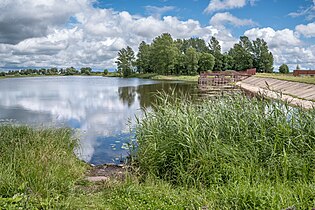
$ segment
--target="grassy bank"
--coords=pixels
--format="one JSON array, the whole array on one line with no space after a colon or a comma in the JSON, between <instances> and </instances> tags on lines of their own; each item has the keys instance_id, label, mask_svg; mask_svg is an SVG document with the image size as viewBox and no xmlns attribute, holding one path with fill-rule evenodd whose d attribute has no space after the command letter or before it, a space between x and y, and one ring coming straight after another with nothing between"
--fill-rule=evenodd
<instances>
[{"instance_id":1,"label":"grassy bank","mask_svg":"<svg viewBox=\"0 0 315 210\"><path fill-rule=\"evenodd\" d=\"M270 78L272 78L282 80L296 82L298 82L310 84L315 84L315 77L305 76L294 77L293 74L289 74L271 73L259 73L255 75L255 77Z\"/></svg>"},{"instance_id":2,"label":"grassy bank","mask_svg":"<svg viewBox=\"0 0 315 210\"><path fill-rule=\"evenodd\" d=\"M315 110L306 111L295 108L293 115L290 107L268 100L249 99L239 95L220 99L216 99L194 104L181 100L171 104L164 96L155 111L146 114L146 118L138 124L137 135L139 145L132 162L135 173L128 173L125 181L111 180L95 184L85 181L81 178L86 167L72 155L75 142L71 138L71 132L66 129L44 129L36 130L26 127L0 126L0 209L32 208L45 209L199 209L203 208L214 209L285 209L292 206L298 209L310 209L315 207L315 167Z\"/></svg>"},{"instance_id":3,"label":"grassy bank","mask_svg":"<svg viewBox=\"0 0 315 210\"><path fill-rule=\"evenodd\" d=\"M200 189L205 200L203 204L215 209L284 209L290 206L294 206L298 209L306 209L315 207L315 193L314 189L315 183L315 126L315 110L305 111L298 109L291 113L291 107L267 100L249 99L243 96L238 96L217 100L207 101L198 105L180 102L174 105L166 101L155 113L148 113L147 118L140 123L137 134L139 147L134 162L139 165L139 170L144 178L151 177L163 180L175 186L183 186L187 189Z\"/></svg>"},{"instance_id":4,"label":"grassy bank","mask_svg":"<svg viewBox=\"0 0 315 210\"><path fill-rule=\"evenodd\" d=\"M198 80L199 75L191 76L181 75L175 76L177 75L171 75L165 76L167 75L161 75L154 73L146 73L144 74L140 73L141 74L137 73L138 74L133 74L126 78L132 78L149 79L158 80L175 81L182 81L193 82L197 82ZM117 73L115 72L111 72L107 75L105 76L109 77L122 77Z\"/></svg>"},{"instance_id":5,"label":"grassy bank","mask_svg":"<svg viewBox=\"0 0 315 210\"><path fill-rule=\"evenodd\" d=\"M0 130L0 209L24 209L49 208L62 209L67 207L66 203L62 201L74 191L75 182L82 177L85 167L75 156L73 152L76 142L71 137L71 131L67 129L41 129L37 130L27 127L19 126L1 125Z\"/></svg>"}]
</instances>

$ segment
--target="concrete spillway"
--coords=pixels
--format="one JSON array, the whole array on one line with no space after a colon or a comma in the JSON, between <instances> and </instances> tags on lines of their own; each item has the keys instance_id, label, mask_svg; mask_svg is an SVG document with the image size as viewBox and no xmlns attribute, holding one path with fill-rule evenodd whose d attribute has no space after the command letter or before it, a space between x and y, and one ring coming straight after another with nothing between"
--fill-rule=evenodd
<instances>
[{"instance_id":1,"label":"concrete spillway","mask_svg":"<svg viewBox=\"0 0 315 210\"><path fill-rule=\"evenodd\" d=\"M237 82L237 86L239 86L243 89L255 93L263 94L268 97L278 99L289 102L289 103L294 105L301 106L304 108L310 108L315 107L315 85L296 82L293 82L268 78L249 77L249 78L243 80L239 82Z\"/></svg>"}]
</instances>

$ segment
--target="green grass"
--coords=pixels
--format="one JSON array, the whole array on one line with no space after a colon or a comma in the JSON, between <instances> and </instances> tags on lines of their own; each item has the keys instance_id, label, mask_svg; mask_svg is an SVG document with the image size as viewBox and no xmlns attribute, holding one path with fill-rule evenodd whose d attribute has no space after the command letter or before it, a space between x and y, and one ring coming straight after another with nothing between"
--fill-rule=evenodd
<instances>
[{"instance_id":1,"label":"green grass","mask_svg":"<svg viewBox=\"0 0 315 210\"><path fill-rule=\"evenodd\" d=\"M289 81L296 82L306 83L311 84L315 84L315 77L307 76L301 76L295 77L291 74L287 74L273 73L259 73L255 75L255 77L272 78L276 79Z\"/></svg>"},{"instance_id":2,"label":"green grass","mask_svg":"<svg viewBox=\"0 0 315 210\"><path fill-rule=\"evenodd\" d=\"M279 209L294 205L298 208L305 209L315 206L314 196L315 172L315 123L314 119L315 109L307 111L297 108L293 114L289 114L292 108L285 104L267 100L249 99L244 96L236 96L212 100L199 104L192 104L188 102L178 102L172 105L166 100L154 113L147 113L147 117L139 125L137 131L138 147L134 162L138 167L143 177L152 176L177 186L182 186L188 188L206 189L216 208L249 209Z\"/></svg>"},{"instance_id":3,"label":"green grass","mask_svg":"<svg viewBox=\"0 0 315 210\"><path fill-rule=\"evenodd\" d=\"M137 73L133 74L126 78L133 78L148 79L159 80L178 81L197 82L199 77L199 75L192 76L182 75L160 75L156 73ZM109 77L120 77L122 76L115 72L111 72L107 75L105 76Z\"/></svg>"},{"instance_id":4,"label":"green grass","mask_svg":"<svg viewBox=\"0 0 315 210\"><path fill-rule=\"evenodd\" d=\"M292 109L285 104L263 99L249 99L244 96L237 95L193 104L184 99L170 100L163 96L154 112L146 113L145 119L139 122L137 131L138 145L137 153L132 153L132 167L136 173L128 172L126 181L117 181L113 180L96 184L81 180L86 166L76 159L72 151L77 142L71 138L71 131L67 129L34 129L27 127L4 125L0 127L0 209L203 209L285 209L289 207L300 209L310 209L315 207L315 124L314 120L315 110Z\"/></svg>"},{"instance_id":5,"label":"green grass","mask_svg":"<svg viewBox=\"0 0 315 210\"><path fill-rule=\"evenodd\" d=\"M178 81L196 82L198 81L198 79L199 75L192 76L182 75L160 75L156 73L142 73L138 74L132 74L129 78L135 77L137 78L146 79L161 80Z\"/></svg>"},{"instance_id":6,"label":"green grass","mask_svg":"<svg viewBox=\"0 0 315 210\"><path fill-rule=\"evenodd\" d=\"M179 81L196 82L198 81L199 75L192 76L180 75L179 76L171 75L166 76L164 75L158 75L153 77L152 78L152 79L159 80L168 80Z\"/></svg>"},{"instance_id":7,"label":"green grass","mask_svg":"<svg viewBox=\"0 0 315 210\"><path fill-rule=\"evenodd\" d=\"M33 129L28 127L20 126L2 125L0 129L0 208L8 209L12 208L14 209L20 207L24 209L43 208L53 208L63 199L72 193L77 180L82 178L85 167L74 155L73 150L76 145L76 141L71 138L71 130L67 129Z\"/></svg>"}]
</instances>

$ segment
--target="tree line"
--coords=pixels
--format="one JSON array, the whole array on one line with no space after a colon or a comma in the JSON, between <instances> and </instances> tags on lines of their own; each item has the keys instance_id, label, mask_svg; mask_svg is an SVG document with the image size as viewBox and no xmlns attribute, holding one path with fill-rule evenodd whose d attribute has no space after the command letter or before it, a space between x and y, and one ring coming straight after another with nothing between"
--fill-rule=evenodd
<instances>
[{"instance_id":1,"label":"tree line","mask_svg":"<svg viewBox=\"0 0 315 210\"><path fill-rule=\"evenodd\" d=\"M125 77L135 73L155 73L165 75L195 75L203 71L215 71L234 70L238 71L252 68L256 68L257 72L273 72L273 55L269 50L266 42L262 39L258 38L252 41L247 36L241 36L239 42L234 45L229 51L222 53L221 46L218 40L213 36L208 44L204 40L199 38L181 39L174 40L170 34L166 33L154 38L151 44L142 41L139 45L137 55L130 46L119 50L116 62L117 66L117 72Z\"/></svg>"},{"instance_id":2,"label":"tree line","mask_svg":"<svg viewBox=\"0 0 315 210\"><path fill-rule=\"evenodd\" d=\"M83 67L78 70L75 68L74 67L62 68L59 69L55 67L51 68L47 68L35 69L30 68L28 69L14 70L10 70L7 72L0 72L0 76L9 76L28 75L48 75L46 76L53 75L66 75L64 76L71 75L91 75L92 73L92 68L90 67ZM107 72L108 74L108 70L106 70ZM105 69L104 72L105 74Z\"/></svg>"}]
</instances>

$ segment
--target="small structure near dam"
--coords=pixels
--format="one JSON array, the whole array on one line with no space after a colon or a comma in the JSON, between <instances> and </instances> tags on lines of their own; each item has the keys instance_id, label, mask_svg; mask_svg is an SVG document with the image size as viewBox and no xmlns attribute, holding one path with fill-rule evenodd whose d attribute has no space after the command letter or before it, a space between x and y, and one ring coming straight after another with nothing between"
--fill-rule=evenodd
<instances>
[{"instance_id":1,"label":"small structure near dam","mask_svg":"<svg viewBox=\"0 0 315 210\"><path fill-rule=\"evenodd\" d=\"M310 76L314 77L315 75L315 70L294 70L293 72L293 76Z\"/></svg>"},{"instance_id":2,"label":"small structure near dam","mask_svg":"<svg viewBox=\"0 0 315 210\"><path fill-rule=\"evenodd\" d=\"M224 71L206 72L200 73L200 75L198 79L198 84L201 89L203 89L210 86L225 87L233 87L235 83L256 74L256 70L255 68L253 69L248 69L244 71L238 71L230 70Z\"/></svg>"}]
</instances>

